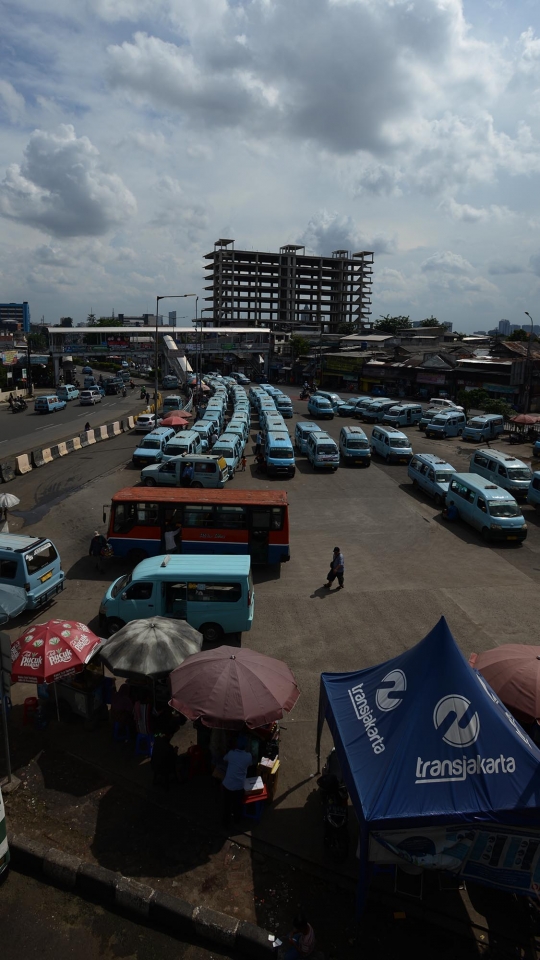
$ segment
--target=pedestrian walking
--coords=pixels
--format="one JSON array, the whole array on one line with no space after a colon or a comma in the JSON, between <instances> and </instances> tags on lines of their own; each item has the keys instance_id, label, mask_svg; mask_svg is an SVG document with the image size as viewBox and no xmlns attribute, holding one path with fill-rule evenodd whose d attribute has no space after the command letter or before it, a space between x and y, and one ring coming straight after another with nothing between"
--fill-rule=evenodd
<instances>
[{"instance_id":1,"label":"pedestrian walking","mask_svg":"<svg viewBox=\"0 0 540 960\"><path fill-rule=\"evenodd\" d=\"M316 945L314 932L313 928L304 915L300 914L295 917L293 921L293 929L288 936L288 941L290 946L283 955L283 960L292 960L313 955Z\"/></svg>"},{"instance_id":2,"label":"pedestrian walking","mask_svg":"<svg viewBox=\"0 0 540 960\"><path fill-rule=\"evenodd\" d=\"M344 589L344 558L339 546L335 546L334 549L329 572L327 577L327 581L324 586L329 589L333 581L337 578L338 582L338 589Z\"/></svg>"},{"instance_id":3,"label":"pedestrian walking","mask_svg":"<svg viewBox=\"0 0 540 960\"><path fill-rule=\"evenodd\" d=\"M90 431L91 427L90 423L88 420L85 424L84 430L87 432Z\"/></svg>"},{"instance_id":4,"label":"pedestrian walking","mask_svg":"<svg viewBox=\"0 0 540 960\"><path fill-rule=\"evenodd\" d=\"M244 472L246 469L247 460L245 455L243 455L241 459L241 472Z\"/></svg>"},{"instance_id":5,"label":"pedestrian walking","mask_svg":"<svg viewBox=\"0 0 540 960\"><path fill-rule=\"evenodd\" d=\"M259 455L261 453L262 439L262 434L260 430L256 433L255 456Z\"/></svg>"},{"instance_id":6,"label":"pedestrian walking","mask_svg":"<svg viewBox=\"0 0 540 960\"><path fill-rule=\"evenodd\" d=\"M96 569L100 572L104 572L103 557L107 555L109 550L106 538L96 530L90 544L89 555L95 558L96 564Z\"/></svg>"},{"instance_id":7,"label":"pedestrian walking","mask_svg":"<svg viewBox=\"0 0 540 960\"><path fill-rule=\"evenodd\" d=\"M145 401L147 405L149 404L150 400L150 395L148 391L146 391L145 394Z\"/></svg>"}]
</instances>

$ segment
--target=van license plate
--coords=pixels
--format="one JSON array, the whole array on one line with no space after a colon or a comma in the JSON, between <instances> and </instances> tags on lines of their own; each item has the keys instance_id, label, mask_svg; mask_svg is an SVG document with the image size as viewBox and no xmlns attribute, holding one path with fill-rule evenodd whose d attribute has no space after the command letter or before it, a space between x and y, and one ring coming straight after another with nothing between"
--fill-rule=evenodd
<instances>
[{"instance_id":1,"label":"van license plate","mask_svg":"<svg viewBox=\"0 0 540 960\"><path fill-rule=\"evenodd\" d=\"M43 583L45 582L52 577L52 575L53 571L51 569L50 571L40 578L40 582Z\"/></svg>"}]
</instances>

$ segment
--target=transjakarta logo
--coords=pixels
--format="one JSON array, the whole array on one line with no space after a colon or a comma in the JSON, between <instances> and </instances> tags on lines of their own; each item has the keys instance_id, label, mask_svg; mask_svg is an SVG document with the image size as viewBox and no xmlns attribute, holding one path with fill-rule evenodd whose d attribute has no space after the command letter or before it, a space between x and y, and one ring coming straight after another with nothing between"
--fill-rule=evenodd
<instances>
[{"instance_id":1,"label":"transjakarta logo","mask_svg":"<svg viewBox=\"0 0 540 960\"><path fill-rule=\"evenodd\" d=\"M471 718L469 710L471 706L470 701L461 695L451 695L443 698L436 705L433 716L435 729L439 729L451 716L452 720L451 725L446 724L443 740L449 745L463 748L469 746L477 740L480 729L480 723L476 711Z\"/></svg>"},{"instance_id":2,"label":"transjakarta logo","mask_svg":"<svg viewBox=\"0 0 540 960\"><path fill-rule=\"evenodd\" d=\"M379 708L384 711L390 711L396 708L402 702L402 698L398 694L407 689L407 683L405 674L401 670L397 669L392 671L384 677L376 694L376 703Z\"/></svg>"},{"instance_id":3,"label":"transjakarta logo","mask_svg":"<svg viewBox=\"0 0 540 960\"><path fill-rule=\"evenodd\" d=\"M419 756L417 760L415 784L438 783L464 781L469 775L496 774L513 774L515 770L515 758L505 757L501 754L498 758L464 757L452 760L424 760ZM449 695L441 699L434 708L433 719L435 729L441 731L443 741L453 747L462 749L472 745L477 740L480 730L480 721L477 712L471 713L471 702L461 695Z\"/></svg>"},{"instance_id":4,"label":"transjakarta logo","mask_svg":"<svg viewBox=\"0 0 540 960\"><path fill-rule=\"evenodd\" d=\"M362 683L348 690L357 719L363 723L368 737L371 743L372 748L375 754L380 754L385 751L384 739L379 733L376 725L376 721L371 708L367 702Z\"/></svg>"}]
</instances>

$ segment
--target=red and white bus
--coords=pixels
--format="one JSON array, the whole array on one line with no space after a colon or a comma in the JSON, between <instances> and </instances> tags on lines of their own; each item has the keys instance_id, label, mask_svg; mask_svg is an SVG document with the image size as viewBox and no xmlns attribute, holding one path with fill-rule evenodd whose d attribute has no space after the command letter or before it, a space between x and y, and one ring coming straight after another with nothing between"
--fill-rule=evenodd
<instances>
[{"instance_id":1,"label":"red and white bus","mask_svg":"<svg viewBox=\"0 0 540 960\"><path fill-rule=\"evenodd\" d=\"M167 553L165 546L165 530L178 529L176 542L179 553L216 554L250 554L253 564L273 564L290 560L288 501L285 491L216 490L212 489L127 487L113 495L109 519L108 540L116 556L127 557L136 563L147 557Z\"/></svg>"}]
</instances>

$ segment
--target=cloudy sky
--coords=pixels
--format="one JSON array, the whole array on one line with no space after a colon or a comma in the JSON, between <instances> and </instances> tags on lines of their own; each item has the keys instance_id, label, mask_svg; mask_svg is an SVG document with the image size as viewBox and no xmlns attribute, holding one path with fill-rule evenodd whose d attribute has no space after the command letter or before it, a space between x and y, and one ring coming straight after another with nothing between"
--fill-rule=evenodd
<instances>
[{"instance_id":1,"label":"cloudy sky","mask_svg":"<svg viewBox=\"0 0 540 960\"><path fill-rule=\"evenodd\" d=\"M63 314L83 321L91 309L98 314L152 312L156 294L195 293L204 296L202 258L220 236L235 238L237 247L270 250L294 241L321 255L338 248L375 250L373 315L403 313L419 320L432 313L463 330L487 329L503 317L520 324L527 309L540 324L540 6L537 0L15 0L3 0L0 39L0 301L29 300L33 321L57 322ZM191 319L193 300L161 305Z\"/></svg>"}]
</instances>

